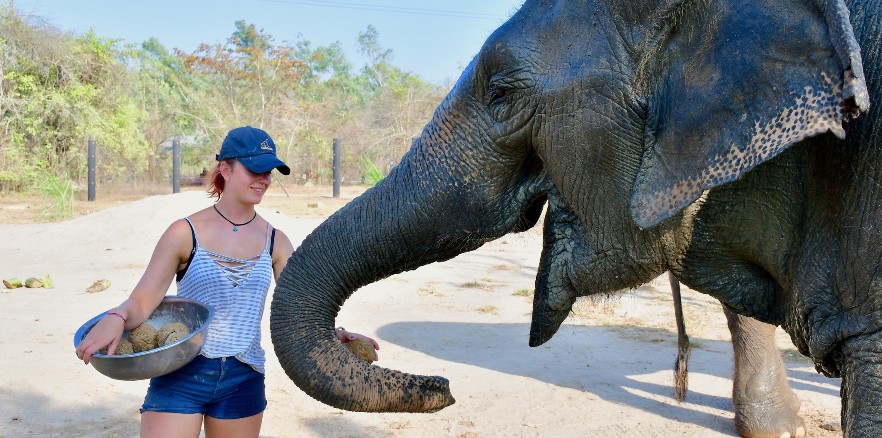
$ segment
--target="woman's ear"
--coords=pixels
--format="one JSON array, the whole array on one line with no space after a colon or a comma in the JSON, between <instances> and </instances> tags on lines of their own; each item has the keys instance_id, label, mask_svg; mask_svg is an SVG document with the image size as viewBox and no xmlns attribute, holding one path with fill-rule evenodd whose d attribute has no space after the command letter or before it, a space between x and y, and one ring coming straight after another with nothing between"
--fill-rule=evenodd
<instances>
[{"instance_id":1,"label":"woman's ear","mask_svg":"<svg viewBox=\"0 0 882 438\"><path fill-rule=\"evenodd\" d=\"M234 164L231 163L230 160L223 160L218 163L219 168L219 172L225 181L229 181L232 171L233 173L233 168Z\"/></svg>"},{"instance_id":2,"label":"woman's ear","mask_svg":"<svg viewBox=\"0 0 882 438\"><path fill-rule=\"evenodd\" d=\"M706 190L736 179L759 164L774 157L794 143L829 131L841 139L845 134L842 124L845 118L867 110L869 105L860 54L844 3L840 0L825 2L778 0L763 2L733 2L710 0L702 2L679 2L678 10L672 12L649 40L638 77L645 84L649 114L646 130L644 154L631 199L631 216L641 228L648 228L675 214L695 200Z\"/></svg>"}]
</instances>

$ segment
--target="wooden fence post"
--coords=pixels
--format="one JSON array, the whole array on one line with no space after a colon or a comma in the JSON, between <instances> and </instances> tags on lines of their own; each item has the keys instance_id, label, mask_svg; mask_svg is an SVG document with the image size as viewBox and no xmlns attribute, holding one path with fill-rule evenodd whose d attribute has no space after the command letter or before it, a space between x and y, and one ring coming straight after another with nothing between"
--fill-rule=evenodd
<instances>
[{"instance_id":1,"label":"wooden fence post","mask_svg":"<svg viewBox=\"0 0 882 438\"><path fill-rule=\"evenodd\" d=\"M173 193L180 193L181 173L181 147L180 142L177 138L172 141L173 159L173 168L172 183Z\"/></svg>"},{"instance_id":2,"label":"wooden fence post","mask_svg":"<svg viewBox=\"0 0 882 438\"><path fill-rule=\"evenodd\" d=\"M88 143L88 180L87 197L88 201L94 201L96 198L96 185L97 151L97 145L95 140L89 138Z\"/></svg>"},{"instance_id":3,"label":"wooden fence post","mask_svg":"<svg viewBox=\"0 0 882 438\"><path fill-rule=\"evenodd\" d=\"M333 198L340 198L340 186L342 178L340 167L341 153L341 144L339 138L334 138L333 141Z\"/></svg>"}]
</instances>

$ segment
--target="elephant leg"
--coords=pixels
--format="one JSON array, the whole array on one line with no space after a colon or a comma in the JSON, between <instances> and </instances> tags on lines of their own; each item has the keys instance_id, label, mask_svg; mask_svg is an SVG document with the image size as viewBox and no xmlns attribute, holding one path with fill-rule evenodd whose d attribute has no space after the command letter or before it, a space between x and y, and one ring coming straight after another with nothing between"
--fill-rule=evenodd
<instances>
[{"instance_id":1,"label":"elephant leg","mask_svg":"<svg viewBox=\"0 0 882 438\"><path fill-rule=\"evenodd\" d=\"M774 342L775 326L761 322L752 318L736 314L723 307L731 334L734 353L733 398L736 430L743 437L804 437L806 433L803 419L798 415L800 403L794 392L788 387L786 371L781 357Z\"/></svg>"}]
</instances>

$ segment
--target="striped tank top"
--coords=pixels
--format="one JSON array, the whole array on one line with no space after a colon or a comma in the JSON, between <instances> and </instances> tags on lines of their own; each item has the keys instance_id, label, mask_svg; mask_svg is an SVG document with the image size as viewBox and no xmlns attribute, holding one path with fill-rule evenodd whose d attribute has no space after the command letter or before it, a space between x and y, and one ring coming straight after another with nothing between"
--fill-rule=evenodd
<instances>
[{"instance_id":1,"label":"striped tank top","mask_svg":"<svg viewBox=\"0 0 882 438\"><path fill-rule=\"evenodd\" d=\"M274 231L268 223L266 244L263 251L250 259L242 260L209 251L200 246L193 226L189 219L185 217L192 230L194 248L184 274L177 280L177 295L214 306L215 314L207 329L201 355L212 358L233 356L260 372L265 373L265 353L261 345L261 322L266 298L273 276L271 250Z\"/></svg>"}]
</instances>

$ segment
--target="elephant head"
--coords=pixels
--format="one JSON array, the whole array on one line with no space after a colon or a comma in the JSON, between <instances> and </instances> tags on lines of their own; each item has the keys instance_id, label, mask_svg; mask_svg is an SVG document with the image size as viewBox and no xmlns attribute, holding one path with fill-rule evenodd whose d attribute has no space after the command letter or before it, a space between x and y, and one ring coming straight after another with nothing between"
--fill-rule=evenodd
<instances>
[{"instance_id":1,"label":"elephant head","mask_svg":"<svg viewBox=\"0 0 882 438\"><path fill-rule=\"evenodd\" d=\"M643 283L670 269L684 274L695 235L709 232L700 223L702 207L713 190L741 178L802 140L830 132L841 140L844 120L869 108L860 51L842 1L798 1L734 2L719 0L570 1L529 0L488 39L399 164L383 181L333 215L302 242L280 277L271 306L271 329L274 348L287 374L307 393L330 406L357 411L436 411L454 402L445 379L407 374L360 362L333 338L334 319L346 299L360 287L393 274L451 258L501 236L533 227L547 202L544 248L537 277L530 345L540 345L555 333L577 296L611 292Z\"/></svg>"}]
</instances>

